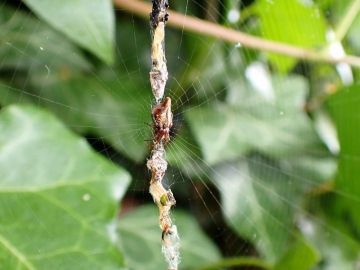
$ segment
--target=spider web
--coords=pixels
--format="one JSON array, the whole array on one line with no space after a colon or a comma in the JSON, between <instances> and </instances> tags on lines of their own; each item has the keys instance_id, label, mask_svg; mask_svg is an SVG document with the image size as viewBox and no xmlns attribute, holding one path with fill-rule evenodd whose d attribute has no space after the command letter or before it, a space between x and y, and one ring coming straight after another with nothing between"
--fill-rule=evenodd
<instances>
[{"instance_id":1,"label":"spider web","mask_svg":"<svg viewBox=\"0 0 360 270\"><path fill-rule=\"evenodd\" d=\"M328 190L334 180L337 166L335 155L339 154L339 146L334 126L324 108L307 112L305 108L318 92L332 84L332 76L322 76L320 81L314 74L320 72L321 64L311 64L248 49L239 44L230 44L219 39L188 32L183 28L178 30L166 26L166 55L170 77L164 94L173 100L174 124L166 157L170 164L163 184L171 189L177 201L174 211L184 210L194 215L199 225L225 257L238 256L260 256L271 262L277 261L289 248L292 239L302 238L318 248L324 262L317 269L335 269L331 265L352 269L352 265L341 264L343 255L336 245L336 241L354 243L355 239L330 219L322 216L331 209L333 203L340 199L360 201L353 193L336 187ZM149 151L146 140L151 138L152 129L143 123L150 122L151 108L154 104L149 81L151 39L148 21L121 9L116 10L115 64L108 65L76 46L33 14L20 2L3 1L0 10L4 21L12 31L1 37L1 102L3 107L12 104L29 103L52 112L71 129L85 137L93 148L113 163L124 167L132 174L132 182L122 202L122 211L130 213L141 205L153 203L148 191L150 176L144 164ZM258 19L253 18L252 1L189 1L170 2L171 7L186 16L195 16L252 34L263 35L264 31ZM344 64L326 68L345 85L353 83L351 69ZM321 4L314 1L298 1L313 8ZM358 157L341 155L342 161ZM278 70L289 65L288 74ZM328 10L326 16L331 18L333 10ZM179 227L180 237L186 228ZM277 1L266 1L270 7ZM301 33L293 33L295 39L300 37Z\"/></svg>"}]
</instances>

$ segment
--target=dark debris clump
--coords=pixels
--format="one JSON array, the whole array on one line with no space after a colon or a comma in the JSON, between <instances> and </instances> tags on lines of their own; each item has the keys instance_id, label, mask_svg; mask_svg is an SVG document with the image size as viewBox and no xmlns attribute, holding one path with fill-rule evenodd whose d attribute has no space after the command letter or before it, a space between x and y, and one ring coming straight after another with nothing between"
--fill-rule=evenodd
<instances>
[{"instance_id":1,"label":"dark debris clump","mask_svg":"<svg viewBox=\"0 0 360 270\"><path fill-rule=\"evenodd\" d=\"M150 14L150 23L153 29L157 29L155 28L157 27L159 22L164 22L165 24L168 20L169 15L166 11L169 7L168 0L153 0L153 6L152 11Z\"/></svg>"}]
</instances>

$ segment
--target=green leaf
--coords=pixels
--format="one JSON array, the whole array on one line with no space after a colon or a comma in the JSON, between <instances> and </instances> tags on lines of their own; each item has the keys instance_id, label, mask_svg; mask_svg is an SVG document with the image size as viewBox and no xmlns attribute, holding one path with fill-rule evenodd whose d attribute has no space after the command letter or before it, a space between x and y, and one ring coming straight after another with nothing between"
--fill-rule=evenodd
<instances>
[{"instance_id":1,"label":"green leaf","mask_svg":"<svg viewBox=\"0 0 360 270\"><path fill-rule=\"evenodd\" d=\"M116 149L129 158L137 162L141 162L145 157L149 150L149 143L143 141L152 138L151 129L144 122L150 123L150 111L151 97L152 93L137 83L131 80L122 81L121 84L116 80L100 81L93 77L88 78L84 77L76 77L65 81L47 85L38 94L46 100L40 103L44 106L50 108L67 124L82 134L89 134L99 136L112 147ZM56 101L56 102L48 102L47 100ZM40 91L40 87L35 90Z\"/></svg>"},{"instance_id":2,"label":"green leaf","mask_svg":"<svg viewBox=\"0 0 360 270\"><path fill-rule=\"evenodd\" d=\"M59 31L65 34L72 40L82 47L88 50L97 56L106 63L111 63L113 60L114 38L114 11L110 0L54 0L50 1L46 0L23 0L23 2L33 10L35 14Z\"/></svg>"},{"instance_id":3,"label":"green leaf","mask_svg":"<svg viewBox=\"0 0 360 270\"><path fill-rule=\"evenodd\" d=\"M265 256L266 260L272 262L276 261L285 251L285 244L288 240L292 221L292 204L297 205L299 198L299 194L296 189L298 188L290 177L282 173L276 165L267 164L265 160L259 159L248 159L232 164L224 165L217 168L214 177L215 182L221 194L223 209L224 214L228 224L234 228L240 235L252 243L256 245L261 254Z\"/></svg>"},{"instance_id":4,"label":"green leaf","mask_svg":"<svg viewBox=\"0 0 360 270\"><path fill-rule=\"evenodd\" d=\"M53 73L47 80L40 76L33 76L33 81L34 88L28 92L19 90L17 88L2 86L8 93L4 95L0 94L0 102L1 104L13 101L23 101L23 97L29 99L35 104L39 104L49 109L65 122L70 127L81 134L95 136L99 137L111 146L132 160L138 162L142 161L145 157L149 150L148 143L143 141L147 139L151 139L151 128L144 124L144 122L150 123L150 106L152 93L135 80L129 80L119 81L115 79L103 80L99 80L95 77L77 76L68 78L61 80L57 80L57 75Z\"/></svg>"},{"instance_id":5,"label":"green leaf","mask_svg":"<svg viewBox=\"0 0 360 270\"><path fill-rule=\"evenodd\" d=\"M225 44L223 42L214 40L209 38L204 40L202 37L201 42L199 42L197 37L196 40L189 44L189 49L193 52L188 60L192 68L184 67L184 68L187 73L185 77L182 73L178 77L184 77L182 84L184 89L185 89L190 88L186 91L191 91L193 87L195 91L193 95L186 93L187 102L198 103L207 102L212 99L222 99L233 79L238 80L240 74L242 74L246 67L246 63L249 63L254 60L253 53L248 50L250 49L238 48L234 48L234 46ZM184 90L180 88L176 94L178 98L184 97Z\"/></svg>"},{"instance_id":6,"label":"green leaf","mask_svg":"<svg viewBox=\"0 0 360 270\"><path fill-rule=\"evenodd\" d=\"M9 86L8 84L0 80L0 105L3 107L15 103L31 103L31 97L27 96L28 95L21 96L21 92L20 90L18 91Z\"/></svg>"},{"instance_id":7,"label":"green leaf","mask_svg":"<svg viewBox=\"0 0 360 270\"><path fill-rule=\"evenodd\" d=\"M360 41L358 37L358 30L360 26L360 17L358 1L356 0L348 0L338 1L332 0L329 4L328 8L331 15L330 19L333 26L334 26L335 38L336 41L341 41L344 48L347 53L355 55L359 55L360 51ZM357 72L357 70L353 70L354 76Z\"/></svg>"},{"instance_id":8,"label":"green leaf","mask_svg":"<svg viewBox=\"0 0 360 270\"><path fill-rule=\"evenodd\" d=\"M305 188L309 189L309 191L315 189L319 187L323 187L323 184L327 182L333 182L334 177L337 171L337 161L334 157L329 154L323 153L316 156L306 155L297 157L282 159L281 162L284 173L291 169L291 175L297 176L295 177L302 180Z\"/></svg>"},{"instance_id":9,"label":"green leaf","mask_svg":"<svg viewBox=\"0 0 360 270\"><path fill-rule=\"evenodd\" d=\"M37 105L41 105L49 109L74 130L81 134L88 136L96 136L110 147L114 148L132 160L138 162L142 162L149 150L149 143L143 140L152 139L151 128L143 123L151 123L151 108L153 95L144 78L148 78L149 68L144 66L148 64L148 54L141 58L139 62L134 60L138 55L138 51L132 49L137 42L151 42L148 32L141 32L133 36L134 27L133 23L124 21L118 31L119 39L126 37L126 42L121 43L116 61L116 69L102 64L98 69L92 69L89 74L82 74L59 70L51 70L50 74L44 69L33 69L25 79L17 74L16 79L11 82L0 82L0 88L5 89L4 93L0 93L0 104L4 105L13 102L32 102Z\"/></svg>"},{"instance_id":10,"label":"green leaf","mask_svg":"<svg viewBox=\"0 0 360 270\"><path fill-rule=\"evenodd\" d=\"M342 214L347 217L348 223L353 229L357 236L360 232L360 214L359 210L360 204L360 196L359 192L360 188L360 184L358 177L360 174L360 160L356 157L360 157L360 145L359 134L357 128L360 124L360 113L359 109L360 103L360 88L358 84L345 89L341 90L330 98L327 102L327 106L336 125L340 147L340 155L338 171L335 184L335 189L345 196L338 195L336 198L338 206L342 208Z\"/></svg>"},{"instance_id":11,"label":"green leaf","mask_svg":"<svg viewBox=\"0 0 360 270\"><path fill-rule=\"evenodd\" d=\"M273 78L271 88L273 92L268 95L263 94L249 85L239 82L231 85L228 99L231 105L219 102L185 111L185 116L202 150L205 160L211 164L226 160L231 160L237 157L243 156L254 150L256 150L273 157L296 156L309 153L308 149L312 149L310 152L320 148L321 144L313 128L310 120L303 110L307 91L307 85L302 77L290 77L288 78Z\"/></svg>"},{"instance_id":12,"label":"green leaf","mask_svg":"<svg viewBox=\"0 0 360 270\"><path fill-rule=\"evenodd\" d=\"M242 257L231 257L225 258L215 263L214 263L197 268L194 270L215 270L222 269L231 267L231 269L234 267L238 268L240 267L245 268L249 268L254 267L257 269L268 269L268 270L273 268L272 265L267 263L263 261L257 257L244 256Z\"/></svg>"},{"instance_id":13,"label":"green leaf","mask_svg":"<svg viewBox=\"0 0 360 270\"><path fill-rule=\"evenodd\" d=\"M347 33L347 37L350 43L354 49L356 53L354 54L358 55L360 52L360 42L358 38L358 30L360 26L360 17L359 12L358 14L351 25Z\"/></svg>"},{"instance_id":14,"label":"green leaf","mask_svg":"<svg viewBox=\"0 0 360 270\"><path fill-rule=\"evenodd\" d=\"M302 178L302 175L297 175L296 158L292 163L287 159L281 160L276 162L256 156L245 158L233 163L229 163L216 167L213 176L216 185L220 192L224 215L228 224L236 230L239 235L254 244L267 261L274 262L283 256L286 250L286 246L292 233L292 224L295 213L301 211L300 207L300 203L303 193L311 187L315 186L324 179L318 177L321 173L313 174L310 178L310 172L308 172L308 178ZM312 166L317 167L316 162Z\"/></svg>"},{"instance_id":15,"label":"green leaf","mask_svg":"<svg viewBox=\"0 0 360 270\"><path fill-rule=\"evenodd\" d=\"M189 59L192 69L186 68L187 76L184 76L185 80L184 85L193 86L196 90L196 95L194 95L194 99L203 101L207 101L211 97L215 95L218 89L222 89L227 84L225 71L227 61L219 61L219 59L227 59L227 55L225 53L225 45L221 42L215 42L209 38L202 42L198 42L198 41L190 43L189 47L192 46L188 50L194 51L193 56ZM178 96L180 97L184 94L182 89L179 89ZM234 55L231 55L230 59L235 59Z\"/></svg>"},{"instance_id":16,"label":"green leaf","mask_svg":"<svg viewBox=\"0 0 360 270\"><path fill-rule=\"evenodd\" d=\"M151 270L166 269L167 266L161 253L161 230L158 224L158 218L159 212L155 205L148 205L140 208L119 218L118 223L118 228L120 235L120 239L119 243L126 257L127 262L131 269L142 269L145 264L147 269ZM180 253L182 258L181 269L187 269L201 266L201 265L218 261L221 257L219 250L216 247L204 234L197 224L194 218L187 213L175 209L172 214L179 232L181 243Z\"/></svg>"},{"instance_id":17,"label":"green leaf","mask_svg":"<svg viewBox=\"0 0 360 270\"><path fill-rule=\"evenodd\" d=\"M118 202L122 197L129 183L129 175L122 169L110 163L103 157L93 152L85 140L68 131L58 120L46 112L35 107L23 106L10 106L3 110L0 116L0 221L0 265L2 269L15 269L46 270L60 268L65 270L80 269L124 269L123 257L114 243L116 238L114 219L117 209Z\"/></svg>"},{"instance_id":18,"label":"green leaf","mask_svg":"<svg viewBox=\"0 0 360 270\"><path fill-rule=\"evenodd\" d=\"M264 37L268 39L306 48L312 48L323 45L325 44L326 30L327 28L325 19L320 9L311 3L307 5L303 3L305 1L293 0L275 0L271 1L263 0L258 0L255 5L254 8L256 14L260 20L263 38ZM297 61L296 59L271 53L269 55L270 60L281 72L286 72L294 66Z\"/></svg>"},{"instance_id":19,"label":"green leaf","mask_svg":"<svg viewBox=\"0 0 360 270\"><path fill-rule=\"evenodd\" d=\"M45 68L33 68L26 77L16 73L15 78L10 84L5 78L0 87L5 91L0 93L0 104L5 105L11 103L26 102L32 102L37 105L41 105L49 109L74 130L86 136L95 136L107 143L107 147L112 147L134 161L139 162L143 160L149 151L149 142L143 141L152 138L151 129L144 122L151 123L151 108L153 95L144 78L148 78L149 67L145 68L145 76L140 72L144 70L145 63L148 56L142 57L140 62L134 60L138 55L139 51L131 50L137 42L142 42L147 38L150 45L150 37L148 32L136 34L136 38L133 34L133 22L124 22L118 34L126 39L119 48L119 57L116 64L116 69L102 64L98 69L91 69L88 74L80 74L68 69L51 69L50 75Z\"/></svg>"},{"instance_id":20,"label":"green leaf","mask_svg":"<svg viewBox=\"0 0 360 270\"><path fill-rule=\"evenodd\" d=\"M303 216L300 225L302 232L307 239L318 251L321 257L321 262L318 267L310 268L316 270L335 270L339 269L344 270L353 270L357 268L360 245L358 241L351 236L352 230L351 226L341 213L335 213L336 205L337 203L333 196L329 196L324 202L324 209L327 213L325 217L322 213L311 216ZM323 216L323 218L319 220L318 216Z\"/></svg>"},{"instance_id":21,"label":"green leaf","mask_svg":"<svg viewBox=\"0 0 360 270\"><path fill-rule=\"evenodd\" d=\"M5 5L2 5L0 15L0 49L1 69L12 68L17 69L28 68L39 68L49 72L54 68L73 69L78 68L85 69L90 67L87 61L82 56L80 51L64 36L56 32L48 26L36 18L20 10L16 10Z\"/></svg>"},{"instance_id":22,"label":"green leaf","mask_svg":"<svg viewBox=\"0 0 360 270\"><path fill-rule=\"evenodd\" d=\"M300 236L299 236L287 251L285 255L278 261L274 267L274 270L286 270L290 269L295 270L307 270L312 268L319 260L319 255L317 251L307 240Z\"/></svg>"}]
</instances>

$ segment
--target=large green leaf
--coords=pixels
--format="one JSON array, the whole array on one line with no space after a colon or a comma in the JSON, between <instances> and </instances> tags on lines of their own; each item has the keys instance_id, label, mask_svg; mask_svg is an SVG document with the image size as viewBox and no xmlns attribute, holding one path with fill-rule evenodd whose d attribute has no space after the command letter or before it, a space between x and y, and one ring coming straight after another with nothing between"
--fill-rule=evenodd
<instances>
[{"instance_id":1,"label":"large green leaf","mask_svg":"<svg viewBox=\"0 0 360 270\"><path fill-rule=\"evenodd\" d=\"M37 15L59 31L65 34L76 43L94 54L104 61L108 63L112 62L114 45L114 11L110 0L54 0L50 1L46 0L23 0L34 12Z\"/></svg>"},{"instance_id":2,"label":"large green leaf","mask_svg":"<svg viewBox=\"0 0 360 270\"><path fill-rule=\"evenodd\" d=\"M321 10L312 4L304 4L305 1L293 0L275 0L271 1L265 0L258 0L253 8L261 23L261 32L264 37L268 39L307 48L311 48L325 44L326 31L327 29L325 20ZM292 68L296 62L296 59L271 53L269 56L270 61L282 71L285 72Z\"/></svg>"},{"instance_id":3,"label":"large green leaf","mask_svg":"<svg viewBox=\"0 0 360 270\"><path fill-rule=\"evenodd\" d=\"M141 269L146 265L146 269L151 270L166 269L167 266L161 253L161 231L158 224L158 217L159 213L155 205L148 205L134 211L126 215L119 218L118 223L118 229L120 233L120 245L126 257L126 261L132 270ZM187 269L199 266L220 260L221 256L219 251L213 243L206 237L193 218L188 214L182 211L174 209L173 213L174 219L180 235L181 242L181 246L180 250L182 261L180 265L181 269Z\"/></svg>"},{"instance_id":4,"label":"large green leaf","mask_svg":"<svg viewBox=\"0 0 360 270\"><path fill-rule=\"evenodd\" d=\"M302 77L290 77L286 78L274 78L272 84L273 94L265 95L249 85L240 82L231 84L228 99L231 105L219 102L185 111L185 116L202 150L205 160L211 164L226 160L230 160L248 153L253 150L257 150L274 157L291 156L313 153L320 149L320 142L308 118L303 109L307 92L307 85Z\"/></svg>"},{"instance_id":5,"label":"large green leaf","mask_svg":"<svg viewBox=\"0 0 360 270\"><path fill-rule=\"evenodd\" d=\"M332 165L323 168L322 171L311 175L310 172L298 174L297 159L286 159L275 162L259 157L255 156L242 159L237 162L225 164L217 167L213 174L213 178L217 187L220 191L222 204L227 223L232 227L243 237L255 245L263 256L270 262L274 262L282 257L287 248L287 244L292 235L292 224L295 213L301 212L300 203L304 191L315 187L327 177L327 170L334 170ZM320 161L313 161L313 167L318 167L317 162L322 162L321 158Z\"/></svg>"},{"instance_id":6,"label":"large green leaf","mask_svg":"<svg viewBox=\"0 0 360 270\"><path fill-rule=\"evenodd\" d=\"M25 68L39 68L49 72L54 68L89 68L89 64L82 56L80 51L64 36L56 32L44 23L32 16L20 10L16 10L5 5L2 5L0 15L0 45L1 69L10 68L14 68L18 69Z\"/></svg>"},{"instance_id":7,"label":"large green leaf","mask_svg":"<svg viewBox=\"0 0 360 270\"><path fill-rule=\"evenodd\" d=\"M123 195L129 182L129 175L122 169L110 163L103 157L93 152L85 140L68 131L58 120L46 112L35 107L10 106L3 110L0 116L0 221L0 269L13 269L45 270L54 269L75 270L104 269L120 269L124 267L123 257L115 245L116 237L114 220L119 200Z\"/></svg>"}]
</instances>

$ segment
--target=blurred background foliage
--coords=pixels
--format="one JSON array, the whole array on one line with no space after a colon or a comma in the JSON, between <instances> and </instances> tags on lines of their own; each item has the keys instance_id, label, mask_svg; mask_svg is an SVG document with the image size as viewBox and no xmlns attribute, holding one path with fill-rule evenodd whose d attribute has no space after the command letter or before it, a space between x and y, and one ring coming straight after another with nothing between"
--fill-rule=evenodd
<instances>
[{"instance_id":1,"label":"blurred background foliage","mask_svg":"<svg viewBox=\"0 0 360 270\"><path fill-rule=\"evenodd\" d=\"M215 38L166 27L166 52L170 76L165 93L173 99L174 125L171 142L167 147L167 160L171 163L164 183L173 190L177 203L173 213L181 238L182 269L343 269L360 269L360 211L360 142L358 131L360 120L360 72L345 63L335 64L302 61L288 56L255 50ZM12 270L87 269L167 269L161 254L161 231L157 224L157 211L148 190L150 176L144 164L150 149L144 140L151 138L151 129L144 122L151 122L150 111L154 103L149 82L151 36L148 20L114 6L110 0L45 1L41 0L1 1L0 12L0 269ZM319 54L330 54L334 57L360 54L360 0L221 0L170 1L171 8L188 16L194 16L267 39L317 50Z\"/></svg>"}]
</instances>

